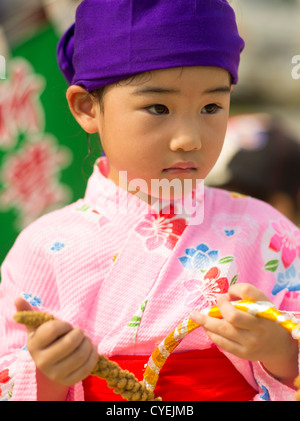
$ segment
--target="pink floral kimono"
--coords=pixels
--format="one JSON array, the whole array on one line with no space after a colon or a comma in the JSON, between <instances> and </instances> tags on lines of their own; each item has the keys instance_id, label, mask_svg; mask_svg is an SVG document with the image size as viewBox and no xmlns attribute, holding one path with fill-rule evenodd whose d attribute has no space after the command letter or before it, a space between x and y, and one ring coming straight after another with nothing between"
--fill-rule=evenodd
<instances>
[{"instance_id":1,"label":"pink floral kimono","mask_svg":"<svg viewBox=\"0 0 300 421\"><path fill-rule=\"evenodd\" d=\"M151 355L157 344L173 330L191 311L214 305L218 295L225 292L231 284L238 282L252 283L266 294L278 309L294 313L298 318L300 306L300 230L270 206L255 199L212 188L204 188L204 194L196 194L197 207L202 207L203 217L198 224L190 223L191 213L176 212L176 201L164 212L164 202L153 207L122 189L106 178L108 164L105 158L101 158L95 166L84 199L42 217L25 229L18 238L2 266L2 280L0 287L0 400L37 400L35 366L26 348L26 329L12 320L15 311L14 300L21 295L36 309L47 312L85 330L94 343L98 344L98 352L108 356L121 355ZM268 374L259 362L252 363L226 353L230 361L256 391L255 400L294 400L295 391L282 384ZM175 351L180 352L208 349L212 343L200 327L187 336ZM68 400L84 400L82 382L69 389Z\"/></svg>"}]
</instances>

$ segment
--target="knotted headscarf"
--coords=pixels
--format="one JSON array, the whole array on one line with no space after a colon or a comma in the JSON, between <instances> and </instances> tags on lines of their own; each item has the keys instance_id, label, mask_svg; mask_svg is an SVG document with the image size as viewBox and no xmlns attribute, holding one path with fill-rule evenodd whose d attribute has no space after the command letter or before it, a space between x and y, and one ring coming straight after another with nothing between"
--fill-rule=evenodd
<instances>
[{"instance_id":1,"label":"knotted headscarf","mask_svg":"<svg viewBox=\"0 0 300 421\"><path fill-rule=\"evenodd\" d=\"M232 83L237 84L240 54L244 47L244 42L238 32L234 11L226 0L83 0L77 9L75 22L63 36L58 45L57 54L59 66L69 84L81 85L89 92L147 71L186 66L210 66L223 68L231 74Z\"/></svg>"}]
</instances>

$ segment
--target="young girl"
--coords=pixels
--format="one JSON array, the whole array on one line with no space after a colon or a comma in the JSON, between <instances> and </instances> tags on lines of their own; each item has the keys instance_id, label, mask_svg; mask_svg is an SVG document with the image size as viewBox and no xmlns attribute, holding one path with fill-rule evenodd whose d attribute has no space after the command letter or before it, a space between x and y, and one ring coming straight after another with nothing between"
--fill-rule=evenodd
<instances>
[{"instance_id":1,"label":"young girl","mask_svg":"<svg viewBox=\"0 0 300 421\"><path fill-rule=\"evenodd\" d=\"M97 362L97 353L106 355L142 379L144 367L157 344L189 314L201 327L190 334L169 357L161 372L155 393L165 400L293 400L295 395L293 382L298 374L298 344L285 329L275 323L238 310L229 302L236 299L271 300L277 308L295 313L299 306L299 230L281 214L263 202L213 188L202 188L201 180L207 176L221 152L229 112L230 92L236 83L239 60L244 44L238 33L233 10L225 0L159 0L152 2L137 0L84 0L77 9L76 22L60 41L58 52L59 64L70 85L67 98L72 114L87 133L99 133L105 155L96 162L84 199L41 218L22 232L3 264L0 294L0 376L2 398L16 400L118 400L104 381L89 375ZM26 329L11 320L16 310L34 309L50 313L58 318L35 329ZM222 320L199 314L198 310L217 304L223 316ZM170 188L153 188L164 180Z\"/></svg>"}]
</instances>

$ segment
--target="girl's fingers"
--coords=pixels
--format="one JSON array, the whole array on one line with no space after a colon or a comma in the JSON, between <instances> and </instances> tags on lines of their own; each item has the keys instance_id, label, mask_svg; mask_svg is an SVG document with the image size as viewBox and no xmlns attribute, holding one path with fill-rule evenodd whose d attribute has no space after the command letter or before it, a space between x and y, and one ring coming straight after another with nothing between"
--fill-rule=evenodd
<instances>
[{"instance_id":1,"label":"girl's fingers","mask_svg":"<svg viewBox=\"0 0 300 421\"><path fill-rule=\"evenodd\" d=\"M244 359L244 348L243 344L240 343L211 331L209 331L205 329L207 335L214 343L216 345L225 351L240 357Z\"/></svg>"},{"instance_id":2,"label":"girl's fingers","mask_svg":"<svg viewBox=\"0 0 300 421\"><path fill-rule=\"evenodd\" d=\"M242 299L254 301L269 301L268 297L260 290L252 285L247 283L238 283L231 286L230 287L227 294L230 300L237 300Z\"/></svg>"},{"instance_id":3,"label":"girl's fingers","mask_svg":"<svg viewBox=\"0 0 300 421\"><path fill-rule=\"evenodd\" d=\"M238 329L237 329L225 320L214 318L206 315L200 314L191 313L190 318L197 323L207 331L205 332L209 332L212 334L218 335L231 340L238 342L239 334Z\"/></svg>"},{"instance_id":4,"label":"girl's fingers","mask_svg":"<svg viewBox=\"0 0 300 421\"><path fill-rule=\"evenodd\" d=\"M58 380L62 383L66 385L72 385L83 379L87 377L95 367L99 357L98 355L96 346L92 345L92 344L88 338L86 338L76 351L69 356L62 360L53 367L51 375L53 380Z\"/></svg>"},{"instance_id":5,"label":"girl's fingers","mask_svg":"<svg viewBox=\"0 0 300 421\"><path fill-rule=\"evenodd\" d=\"M252 343L251 335L251 330L244 329L235 327L224 319L218 319L208 316L200 314L191 313L190 317L204 329L207 335L212 341L216 345L221 348L225 351L237 356L241 358L247 359L248 347L249 344Z\"/></svg>"},{"instance_id":6,"label":"girl's fingers","mask_svg":"<svg viewBox=\"0 0 300 421\"><path fill-rule=\"evenodd\" d=\"M68 331L68 329L63 335L59 335L57 340L51 343L46 347L41 350L40 360L47 361L53 365L58 363L64 360L76 351L80 346L86 337L80 328L75 328Z\"/></svg>"},{"instance_id":7,"label":"girl's fingers","mask_svg":"<svg viewBox=\"0 0 300 421\"><path fill-rule=\"evenodd\" d=\"M22 311L32 311L32 308L28 302L24 299L20 297L18 297L14 302L17 312ZM32 327L27 327L26 325L27 333L29 334L35 332L36 329Z\"/></svg>"},{"instance_id":8,"label":"girl's fingers","mask_svg":"<svg viewBox=\"0 0 300 421\"><path fill-rule=\"evenodd\" d=\"M28 332L28 336L27 347L33 358L38 369L53 381L69 386L74 384L88 376L95 367L99 357L97 351L97 349L85 335L81 329L72 327L69 323L56 320L52 320L34 329L29 327ZM16 300L15 304L17 311L27 311L32 310L31 306L23 299L21 298Z\"/></svg>"},{"instance_id":9,"label":"girl's fingers","mask_svg":"<svg viewBox=\"0 0 300 421\"><path fill-rule=\"evenodd\" d=\"M229 323L236 328L247 330L251 330L255 328L258 322L257 317L242 310L237 309L229 300L227 296L225 295L218 298L217 304L221 313L223 318Z\"/></svg>"},{"instance_id":10,"label":"girl's fingers","mask_svg":"<svg viewBox=\"0 0 300 421\"><path fill-rule=\"evenodd\" d=\"M59 338L65 335L73 329L71 325L66 322L62 322L58 320L53 320L46 323L42 325L35 330L32 335L29 335L28 340L28 344L27 344L29 351L41 350L46 348L56 341Z\"/></svg>"},{"instance_id":11,"label":"girl's fingers","mask_svg":"<svg viewBox=\"0 0 300 421\"><path fill-rule=\"evenodd\" d=\"M231 301L244 299L254 301L269 301L266 295L261 291L255 287L249 284L243 283L239 283L241 284L236 284L230 287L227 294L224 294L219 297L217 301L217 305L220 311L223 318L229 323L236 328L247 330L255 329L260 322L255 315L253 315L245 311L237 309L231 302Z\"/></svg>"},{"instance_id":12,"label":"girl's fingers","mask_svg":"<svg viewBox=\"0 0 300 421\"><path fill-rule=\"evenodd\" d=\"M232 339L236 334L236 330L243 330L248 331L254 329L257 325L258 322L257 317L247 313L234 307L231 303L226 295L223 295L219 297L217 304L221 314L224 320L216 319L216 318L199 313L193 313L190 315L191 319L209 331L214 332Z\"/></svg>"},{"instance_id":13,"label":"girl's fingers","mask_svg":"<svg viewBox=\"0 0 300 421\"><path fill-rule=\"evenodd\" d=\"M95 366L98 359L97 351L90 341L90 339L85 336L81 330L75 328L59 339L48 347L40 351L35 357L35 361L38 368L51 379L57 382L67 385L71 385L70 379L74 379L76 376L76 382L80 381L89 374ZM84 377L80 377L83 372Z\"/></svg>"},{"instance_id":14,"label":"girl's fingers","mask_svg":"<svg viewBox=\"0 0 300 421\"><path fill-rule=\"evenodd\" d=\"M67 375L66 375L64 383L67 385L72 385L85 378L90 374L95 367L99 358L97 351L97 347L92 344L89 354L86 354L86 358L81 359L79 356L78 363L80 359L82 364L77 364L70 366L70 370L69 370Z\"/></svg>"},{"instance_id":15,"label":"girl's fingers","mask_svg":"<svg viewBox=\"0 0 300 421\"><path fill-rule=\"evenodd\" d=\"M15 300L15 304L14 302L17 311L32 311L32 308L28 302L24 299L20 297L19 297Z\"/></svg>"},{"instance_id":16,"label":"girl's fingers","mask_svg":"<svg viewBox=\"0 0 300 421\"><path fill-rule=\"evenodd\" d=\"M60 360L55 364L56 368L63 367L65 372L68 373L74 371L81 367L88 359L92 350L93 346L89 338L83 337L81 341L76 348L73 348L71 352L67 354L64 358L60 358Z\"/></svg>"},{"instance_id":17,"label":"girl's fingers","mask_svg":"<svg viewBox=\"0 0 300 421\"><path fill-rule=\"evenodd\" d=\"M207 335L215 344L223 349L236 355L242 353L244 337L246 332L241 329L237 329L225 320L223 319L218 319L198 313L191 313L190 318L201 326L205 331Z\"/></svg>"}]
</instances>

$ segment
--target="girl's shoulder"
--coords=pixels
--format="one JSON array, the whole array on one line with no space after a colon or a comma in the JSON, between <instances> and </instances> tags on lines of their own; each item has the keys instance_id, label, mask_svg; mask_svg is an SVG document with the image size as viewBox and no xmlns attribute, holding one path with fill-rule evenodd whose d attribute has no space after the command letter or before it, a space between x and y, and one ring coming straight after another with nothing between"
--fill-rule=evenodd
<instances>
[{"instance_id":1,"label":"girl's shoulder","mask_svg":"<svg viewBox=\"0 0 300 421\"><path fill-rule=\"evenodd\" d=\"M270 222L277 221L282 221L294 231L300 229L284 215L268 203L253 197L241 194L237 192L229 191L213 187L205 187L204 201L205 211L206 215L211 216L211 218L219 218L221 214L225 218L230 218L234 215L242 220L244 218L250 219L261 226L266 226L270 224Z\"/></svg>"},{"instance_id":2,"label":"girl's shoulder","mask_svg":"<svg viewBox=\"0 0 300 421\"><path fill-rule=\"evenodd\" d=\"M38 252L46 246L52 250L62 248L66 241L72 239L73 242L78 240L83 241L91 235L95 231L94 224L88 223L88 219L86 215L88 212L88 206L83 204L83 200L79 200L62 208L50 212L41 216L26 227L19 233L12 248L12 250L16 249L29 248L34 252Z\"/></svg>"}]
</instances>

